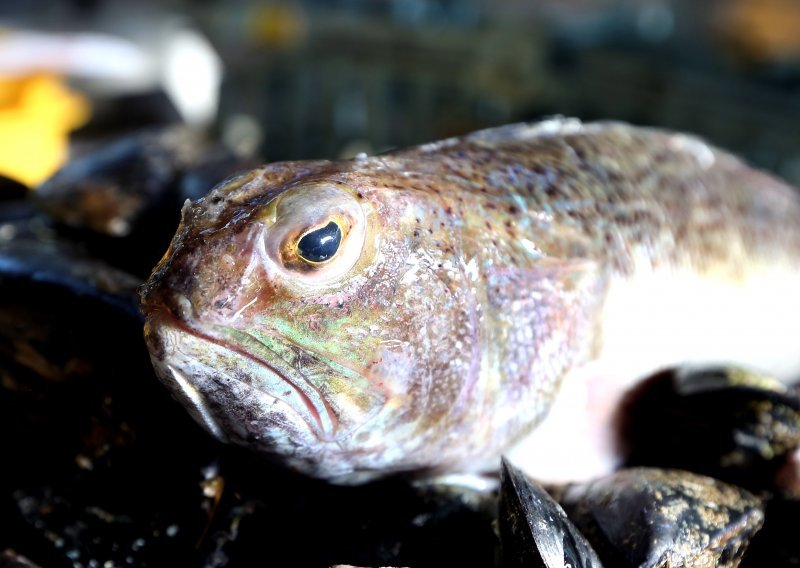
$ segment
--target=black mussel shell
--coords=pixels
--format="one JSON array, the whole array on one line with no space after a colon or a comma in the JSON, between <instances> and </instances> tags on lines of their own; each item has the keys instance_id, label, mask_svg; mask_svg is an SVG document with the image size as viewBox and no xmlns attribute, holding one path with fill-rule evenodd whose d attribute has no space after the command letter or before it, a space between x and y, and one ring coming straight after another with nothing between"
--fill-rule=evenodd
<instances>
[{"instance_id":1,"label":"black mussel shell","mask_svg":"<svg viewBox=\"0 0 800 568\"><path fill-rule=\"evenodd\" d=\"M621 413L622 435L631 449L626 465L675 468L695 471L757 491L775 489L777 476L794 449L800 446L800 395L776 380L738 369L712 369L693 372L671 372L658 375L629 395L625 410Z\"/></svg>"},{"instance_id":2,"label":"black mussel shell","mask_svg":"<svg viewBox=\"0 0 800 568\"><path fill-rule=\"evenodd\" d=\"M588 538L604 563L609 566L653 567L670 566L737 566L750 540L764 524L764 509L761 500L744 490L707 477L683 471L648 468L630 468L588 483L567 486L558 497L570 517Z\"/></svg>"},{"instance_id":3,"label":"black mussel shell","mask_svg":"<svg viewBox=\"0 0 800 568\"><path fill-rule=\"evenodd\" d=\"M503 460L501 474L501 489L499 511L499 527L504 567L532 567L561 568L565 566L589 568L602 566L592 547L568 518L561 506L551 498L544 489L505 460Z\"/></svg>"},{"instance_id":4,"label":"black mussel shell","mask_svg":"<svg viewBox=\"0 0 800 568\"><path fill-rule=\"evenodd\" d=\"M0 553L0 568L38 568L38 566L25 557L19 554L12 549L7 549Z\"/></svg>"},{"instance_id":5,"label":"black mussel shell","mask_svg":"<svg viewBox=\"0 0 800 568\"><path fill-rule=\"evenodd\" d=\"M182 126L170 126L142 131L118 139L88 151L70 162L37 189L35 193L38 204L55 222L57 228L66 238L83 243L94 256L141 276L146 276L166 249L176 229L180 216L180 209L185 200L201 198L217 183L239 170L253 166L253 161L240 158L220 145L212 145L201 134Z\"/></svg>"}]
</instances>

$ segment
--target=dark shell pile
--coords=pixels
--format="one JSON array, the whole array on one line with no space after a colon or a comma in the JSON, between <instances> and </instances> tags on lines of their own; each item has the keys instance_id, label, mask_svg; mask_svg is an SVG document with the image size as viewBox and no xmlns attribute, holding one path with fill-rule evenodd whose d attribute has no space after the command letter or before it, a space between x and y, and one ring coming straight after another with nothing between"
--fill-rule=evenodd
<instances>
[{"instance_id":1,"label":"dark shell pile","mask_svg":"<svg viewBox=\"0 0 800 568\"><path fill-rule=\"evenodd\" d=\"M480 490L463 485L393 479L360 487L335 487L274 468L242 449L218 445L197 427L154 378L142 340L135 290L167 245L184 198L197 196L244 164L184 132L166 129L126 138L67 166L32 197L8 184L0 208L0 448L2 454L0 516L0 567L243 566L255 565L354 566L787 566L800 564L800 543L795 534L800 512L800 469L792 457L800 442L800 395L772 381L735 370L660 374L630 396L619 423L629 448L628 466L612 476L580 485L543 488L504 462L498 490Z\"/></svg>"}]
</instances>

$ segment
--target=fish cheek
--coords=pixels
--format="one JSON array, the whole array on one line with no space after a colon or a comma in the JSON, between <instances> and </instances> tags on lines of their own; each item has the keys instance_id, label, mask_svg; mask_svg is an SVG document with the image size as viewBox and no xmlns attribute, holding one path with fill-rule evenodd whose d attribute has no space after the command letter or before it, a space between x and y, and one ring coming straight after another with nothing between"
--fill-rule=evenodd
<instances>
[{"instance_id":1,"label":"fish cheek","mask_svg":"<svg viewBox=\"0 0 800 568\"><path fill-rule=\"evenodd\" d=\"M416 459L422 458L420 453L441 448L453 431L459 430L468 419L472 389L480 371L481 341L476 298L464 271L460 266L428 254L412 253L406 262L409 267L400 277L393 312L397 328L402 330L402 338L385 358L383 372L404 386L403 401L397 409L397 422L405 424L405 429L417 445L412 453L417 453Z\"/></svg>"}]
</instances>

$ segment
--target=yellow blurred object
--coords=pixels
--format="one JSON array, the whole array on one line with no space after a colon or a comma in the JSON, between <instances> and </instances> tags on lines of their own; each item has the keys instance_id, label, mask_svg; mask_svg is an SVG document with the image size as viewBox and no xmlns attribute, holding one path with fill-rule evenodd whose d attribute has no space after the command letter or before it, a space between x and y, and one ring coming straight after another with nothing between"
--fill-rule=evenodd
<instances>
[{"instance_id":1,"label":"yellow blurred object","mask_svg":"<svg viewBox=\"0 0 800 568\"><path fill-rule=\"evenodd\" d=\"M775 60L800 58L800 3L796 0L732 0L720 4L725 18L725 34L745 58L759 62Z\"/></svg>"},{"instance_id":2,"label":"yellow blurred object","mask_svg":"<svg viewBox=\"0 0 800 568\"><path fill-rule=\"evenodd\" d=\"M33 188L49 177L66 161L68 153L68 132L84 124L89 118L89 104L86 99L68 89L58 77L47 74L19 77L0 77L0 174L17 180Z\"/></svg>"},{"instance_id":3,"label":"yellow blurred object","mask_svg":"<svg viewBox=\"0 0 800 568\"><path fill-rule=\"evenodd\" d=\"M308 34L308 24L306 16L302 9L294 5L268 4L255 10L250 20L251 34L255 40L267 46L277 48L291 48L301 44Z\"/></svg>"}]
</instances>

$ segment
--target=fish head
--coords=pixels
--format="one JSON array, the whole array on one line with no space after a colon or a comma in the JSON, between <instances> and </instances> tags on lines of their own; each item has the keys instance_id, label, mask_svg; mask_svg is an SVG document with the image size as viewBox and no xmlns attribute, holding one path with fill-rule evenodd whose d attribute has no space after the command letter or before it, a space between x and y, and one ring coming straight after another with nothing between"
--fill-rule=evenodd
<instances>
[{"instance_id":1,"label":"fish head","mask_svg":"<svg viewBox=\"0 0 800 568\"><path fill-rule=\"evenodd\" d=\"M469 297L468 273L454 264L441 240L446 216L441 206L425 204L389 176L377 178L340 171L326 162L314 165L287 162L272 165L224 182L205 197L184 207L181 224L171 246L142 290L142 309L146 317L145 337L157 375L198 421L219 439L245 445L303 473L341 483L358 483L396 472L436 469L458 454L452 446L469 420L469 396L478 368L474 336L475 304Z\"/></svg>"}]
</instances>

